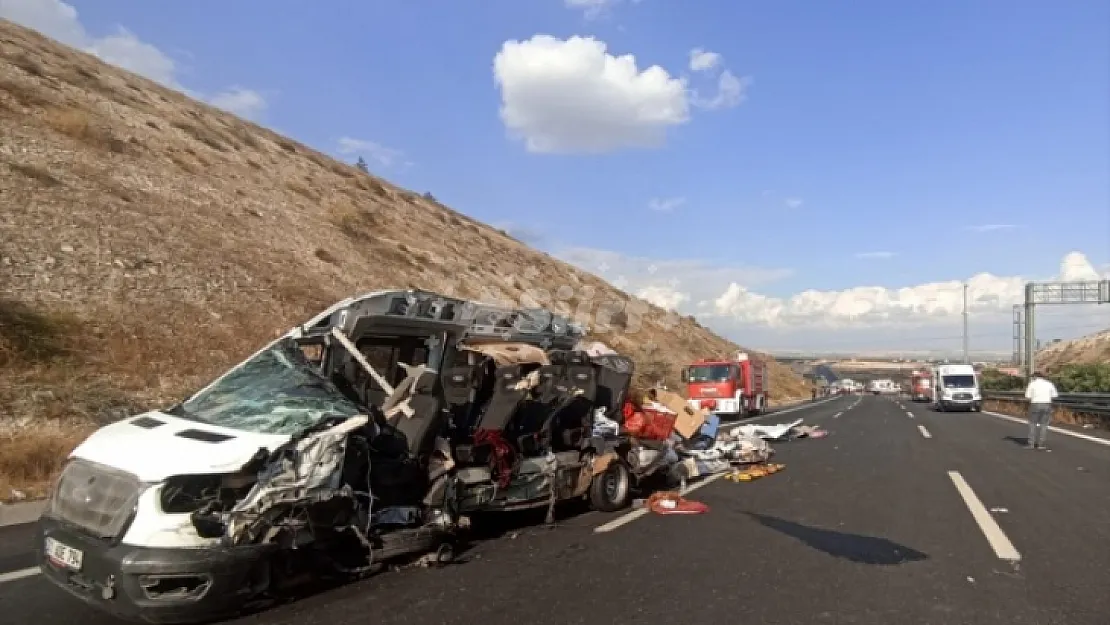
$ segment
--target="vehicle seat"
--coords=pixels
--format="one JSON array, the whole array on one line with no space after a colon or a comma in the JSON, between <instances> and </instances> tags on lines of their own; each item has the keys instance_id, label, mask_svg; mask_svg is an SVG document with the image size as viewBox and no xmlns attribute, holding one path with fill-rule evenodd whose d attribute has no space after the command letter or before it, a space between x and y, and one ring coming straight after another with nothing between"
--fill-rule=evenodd
<instances>
[{"instance_id":1,"label":"vehicle seat","mask_svg":"<svg viewBox=\"0 0 1110 625\"><path fill-rule=\"evenodd\" d=\"M482 377L482 365L462 365L447 369L443 377L444 398L450 414L452 438L458 438L462 435L468 435L473 418L475 403Z\"/></svg>"},{"instance_id":2,"label":"vehicle seat","mask_svg":"<svg viewBox=\"0 0 1110 625\"><path fill-rule=\"evenodd\" d=\"M408 404L412 411L411 417L401 413L396 414L389 419L389 424L406 439L410 456L420 459L434 450L435 438L442 432L449 413L440 406L441 386L439 374L431 370L424 370L412 384L409 394Z\"/></svg>"},{"instance_id":3,"label":"vehicle seat","mask_svg":"<svg viewBox=\"0 0 1110 625\"><path fill-rule=\"evenodd\" d=\"M519 406L528 393L528 388L517 388L522 379L522 367L518 365L506 365L496 369L494 375L494 385L493 392L488 404L482 413L476 426L476 430L495 431L503 431L516 413Z\"/></svg>"},{"instance_id":4,"label":"vehicle seat","mask_svg":"<svg viewBox=\"0 0 1110 625\"><path fill-rule=\"evenodd\" d=\"M574 352L568 356L564 383L568 390L566 402L553 416L550 422L551 438L556 448L572 448L578 446L582 440L588 436L593 424L593 413L597 391L596 376L596 369L585 352Z\"/></svg>"},{"instance_id":5,"label":"vehicle seat","mask_svg":"<svg viewBox=\"0 0 1110 625\"><path fill-rule=\"evenodd\" d=\"M518 452L505 438L505 428L516 414L521 404L529 392L522 384L521 365L508 365L496 368L493 395L481 416L475 430L470 457L471 462L484 462L487 458L499 485L504 488L510 483L513 472L518 461Z\"/></svg>"},{"instance_id":6,"label":"vehicle seat","mask_svg":"<svg viewBox=\"0 0 1110 625\"><path fill-rule=\"evenodd\" d=\"M449 385L451 396L450 402L451 420L449 436L456 459L461 464L468 464L472 462L484 462L482 458L474 459L473 436L485 407L489 404L496 387L495 365L492 360L482 357L479 362L450 368L450 374L445 380L445 385Z\"/></svg>"},{"instance_id":7,"label":"vehicle seat","mask_svg":"<svg viewBox=\"0 0 1110 625\"><path fill-rule=\"evenodd\" d=\"M634 373L634 361L630 358L622 355L612 354L606 354L592 358L595 369L596 388L595 407L604 408L606 417L618 423L623 423L624 416L621 409Z\"/></svg>"},{"instance_id":8,"label":"vehicle seat","mask_svg":"<svg viewBox=\"0 0 1110 625\"><path fill-rule=\"evenodd\" d=\"M550 445L549 432L544 427L557 407L561 393L558 387L565 377L565 365L544 365L538 368L539 382L522 404L510 429L512 437L516 440L521 453L526 456L541 455Z\"/></svg>"}]
</instances>

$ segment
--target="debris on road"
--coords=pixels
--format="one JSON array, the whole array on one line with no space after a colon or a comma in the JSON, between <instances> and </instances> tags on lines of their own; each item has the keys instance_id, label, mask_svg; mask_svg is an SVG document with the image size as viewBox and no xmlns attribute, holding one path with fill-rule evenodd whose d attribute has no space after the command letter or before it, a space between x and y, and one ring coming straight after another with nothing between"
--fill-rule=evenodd
<instances>
[{"instance_id":1,"label":"debris on road","mask_svg":"<svg viewBox=\"0 0 1110 625\"><path fill-rule=\"evenodd\" d=\"M702 514L709 511L709 506L704 503L686 499L680 493L672 491L655 492L644 502L644 506L654 513L661 515L677 515Z\"/></svg>"},{"instance_id":2,"label":"debris on road","mask_svg":"<svg viewBox=\"0 0 1110 625\"><path fill-rule=\"evenodd\" d=\"M732 433L774 441L792 440L800 438L820 438L827 436L828 432L814 426L802 425L803 420L799 419L791 423L775 425L763 425L747 424L735 426L731 431Z\"/></svg>"},{"instance_id":3,"label":"debris on road","mask_svg":"<svg viewBox=\"0 0 1110 625\"><path fill-rule=\"evenodd\" d=\"M756 464L743 469L737 469L725 475L725 479L736 482L743 482L752 481L778 472L786 468L784 464Z\"/></svg>"},{"instance_id":4,"label":"debris on road","mask_svg":"<svg viewBox=\"0 0 1110 625\"><path fill-rule=\"evenodd\" d=\"M739 425L733 428L732 432L750 436L758 437L767 440L782 440L792 433L790 432L799 426L804 422L801 418L791 423L775 425L763 425L749 424Z\"/></svg>"},{"instance_id":5,"label":"debris on road","mask_svg":"<svg viewBox=\"0 0 1110 625\"><path fill-rule=\"evenodd\" d=\"M688 480L733 471L740 466L766 467L774 452L768 441L788 441L803 438L820 438L828 435L827 431L816 427L803 425L803 419L776 425L744 424L721 428L719 415L684 404L677 394L652 388L640 401L630 396L626 401L623 424L595 422L595 426L610 431L614 428L640 440L642 444L637 450L638 458L629 462L634 465L668 465L670 482L683 484ZM739 480L748 481L753 473L744 473ZM682 432L679 424L683 419L688 423ZM679 409L686 413L681 419L677 413ZM654 446L645 445L646 441L652 441Z\"/></svg>"},{"instance_id":6,"label":"debris on road","mask_svg":"<svg viewBox=\"0 0 1110 625\"><path fill-rule=\"evenodd\" d=\"M827 430L824 430L815 426L800 426L792 430L792 438L821 438L825 437L829 434Z\"/></svg>"}]
</instances>

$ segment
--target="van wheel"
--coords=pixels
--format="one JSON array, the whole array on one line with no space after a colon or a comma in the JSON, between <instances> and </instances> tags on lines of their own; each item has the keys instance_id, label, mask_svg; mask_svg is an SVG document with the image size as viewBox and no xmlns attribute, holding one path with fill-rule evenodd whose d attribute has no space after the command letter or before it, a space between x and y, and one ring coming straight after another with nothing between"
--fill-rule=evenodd
<instances>
[{"instance_id":1,"label":"van wheel","mask_svg":"<svg viewBox=\"0 0 1110 625\"><path fill-rule=\"evenodd\" d=\"M596 510L604 512L612 512L623 509L629 504L631 491L631 476L628 467L622 462L613 460L603 472L594 477L591 483L589 494L589 499L592 507Z\"/></svg>"}]
</instances>

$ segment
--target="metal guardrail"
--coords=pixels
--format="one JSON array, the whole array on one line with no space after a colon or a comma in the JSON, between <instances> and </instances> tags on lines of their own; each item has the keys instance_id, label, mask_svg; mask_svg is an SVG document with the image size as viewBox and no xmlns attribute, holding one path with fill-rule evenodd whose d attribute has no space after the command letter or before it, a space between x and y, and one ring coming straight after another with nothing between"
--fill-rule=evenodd
<instances>
[{"instance_id":1,"label":"metal guardrail","mask_svg":"<svg viewBox=\"0 0 1110 625\"><path fill-rule=\"evenodd\" d=\"M1054 402L1055 406L1064 407L1075 412L1102 415L1110 415L1110 393L1061 393ZM984 399L1019 401L1024 402L1024 391L983 391Z\"/></svg>"}]
</instances>

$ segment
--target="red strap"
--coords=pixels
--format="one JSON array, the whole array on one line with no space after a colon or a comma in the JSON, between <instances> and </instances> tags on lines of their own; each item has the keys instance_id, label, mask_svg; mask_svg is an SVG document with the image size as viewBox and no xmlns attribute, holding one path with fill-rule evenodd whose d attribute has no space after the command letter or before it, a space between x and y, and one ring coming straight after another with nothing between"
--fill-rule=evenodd
<instances>
[{"instance_id":1,"label":"red strap","mask_svg":"<svg viewBox=\"0 0 1110 625\"><path fill-rule=\"evenodd\" d=\"M500 430L478 429L474 435L474 446L488 445L492 446L490 467L497 479L498 487L507 488L511 482L513 469L512 465L513 449L503 437Z\"/></svg>"}]
</instances>

